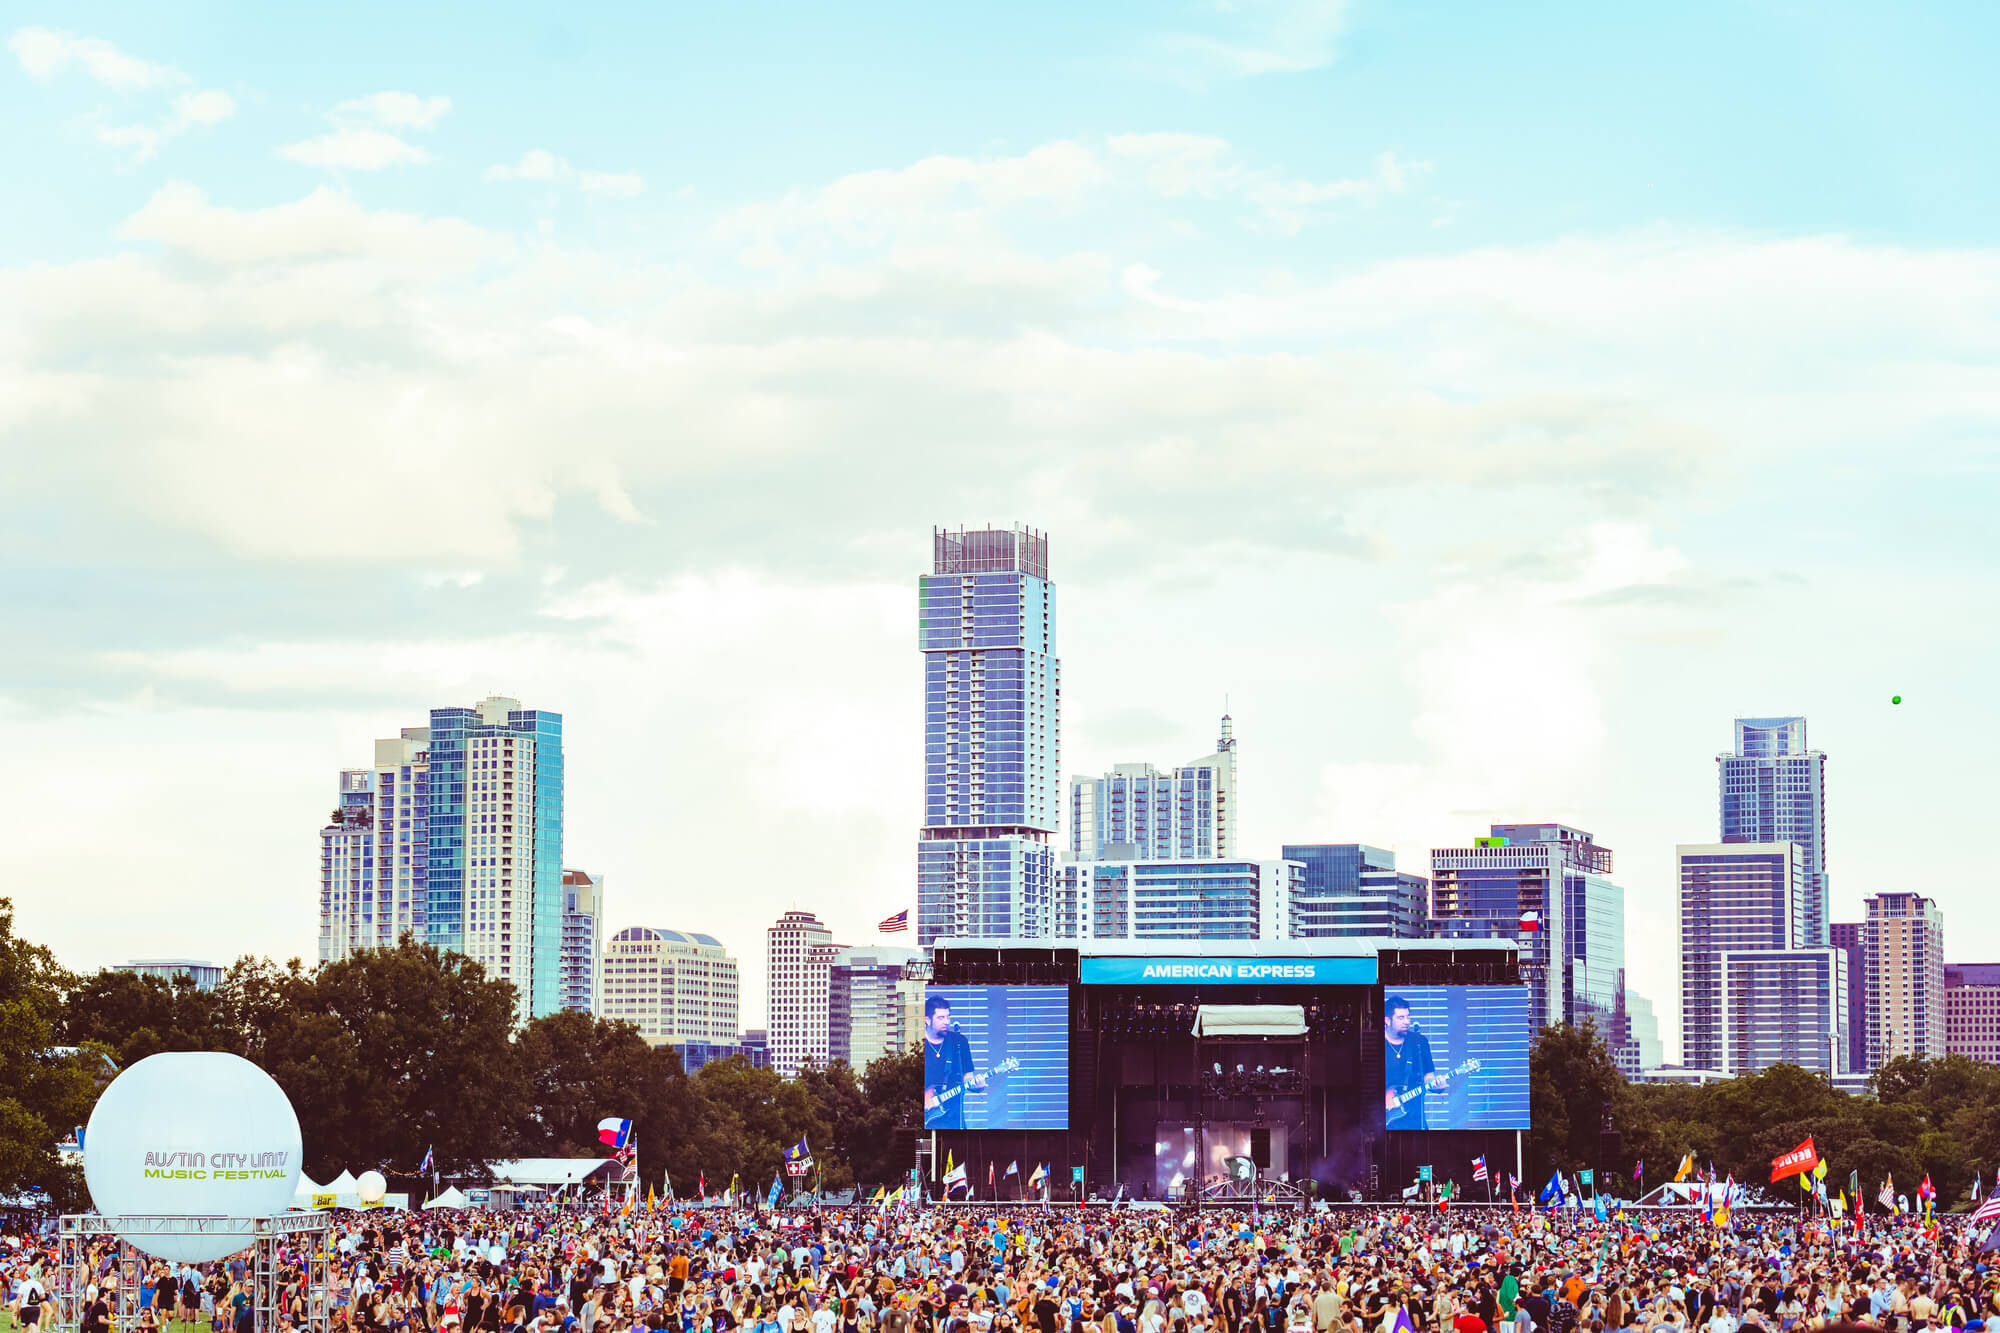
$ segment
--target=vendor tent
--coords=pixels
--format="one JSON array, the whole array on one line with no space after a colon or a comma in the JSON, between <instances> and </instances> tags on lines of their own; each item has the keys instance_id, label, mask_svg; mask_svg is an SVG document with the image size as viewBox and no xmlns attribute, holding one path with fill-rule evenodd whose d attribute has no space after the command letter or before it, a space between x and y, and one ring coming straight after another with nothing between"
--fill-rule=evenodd
<instances>
[{"instance_id":1,"label":"vendor tent","mask_svg":"<svg viewBox=\"0 0 2000 1333\"><path fill-rule=\"evenodd\" d=\"M445 1209L461 1209L467 1207L469 1203L467 1196L455 1186L445 1188L443 1192L423 1205L424 1210Z\"/></svg>"}]
</instances>

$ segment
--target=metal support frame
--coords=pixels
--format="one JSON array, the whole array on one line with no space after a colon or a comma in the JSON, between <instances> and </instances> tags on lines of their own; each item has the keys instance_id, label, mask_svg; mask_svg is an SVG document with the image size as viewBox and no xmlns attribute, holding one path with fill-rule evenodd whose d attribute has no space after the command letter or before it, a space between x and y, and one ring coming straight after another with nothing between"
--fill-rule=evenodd
<instances>
[{"instance_id":1,"label":"metal support frame","mask_svg":"<svg viewBox=\"0 0 2000 1333\"><path fill-rule=\"evenodd\" d=\"M137 1326L142 1277L153 1256L143 1243L147 1237L249 1236L250 1280L254 1333L273 1333L279 1327L278 1276L282 1260L296 1260L302 1271L305 1317L292 1327L299 1333L325 1333L330 1327L328 1256L333 1218L324 1212L296 1212L256 1217L73 1214L60 1217L57 1267L52 1295L52 1333L73 1333L81 1327L86 1289L95 1278L87 1260L92 1242L115 1240L117 1284L113 1314L120 1328Z\"/></svg>"}]
</instances>

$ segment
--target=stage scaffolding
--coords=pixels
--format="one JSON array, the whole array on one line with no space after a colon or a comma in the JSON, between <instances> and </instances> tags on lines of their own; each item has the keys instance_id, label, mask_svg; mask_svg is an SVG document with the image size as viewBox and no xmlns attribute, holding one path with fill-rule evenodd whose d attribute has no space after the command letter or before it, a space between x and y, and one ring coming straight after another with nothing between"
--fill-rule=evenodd
<instances>
[{"instance_id":1,"label":"stage scaffolding","mask_svg":"<svg viewBox=\"0 0 2000 1333\"><path fill-rule=\"evenodd\" d=\"M87 1258L93 1242L115 1241L117 1282L113 1304L114 1327L137 1327L142 1277L155 1258L125 1236L171 1238L222 1234L250 1236L243 1248L251 1253L249 1280L255 1333L274 1333L279 1326L278 1283L281 1250L300 1267L306 1316L292 1327L299 1333L325 1333L329 1329L328 1264L332 1218L325 1212L299 1212L257 1217L77 1214L60 1217L59 1258L52 1297L54 1331L76 1333L83 1321L85 1292L95 1276Z\"/></svg>"}]
</instances>

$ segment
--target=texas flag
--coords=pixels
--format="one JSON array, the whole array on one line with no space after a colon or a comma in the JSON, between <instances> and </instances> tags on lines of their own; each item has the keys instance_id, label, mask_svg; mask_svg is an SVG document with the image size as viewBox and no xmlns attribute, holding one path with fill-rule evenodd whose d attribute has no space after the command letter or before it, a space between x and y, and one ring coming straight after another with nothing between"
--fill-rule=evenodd
<instances>
[{"instance_id":1,"label":"texas flag","mask_svg":"<svg viewBox=\"0 0 2000 1333\"><path fill-rule=\"evenodd\" d=\"M1540 915L1538 911L1529 911L1521 914L1519 921L1519 930L1526 932L1540 931L1541 926Z\"/></svg>"},{"instance_id":2,"label":"texas flag","mask_svg":"<svg viewBox=\"0 0 2000 1333\"><path fill-rule=\"evenodd\" d=\"M633 1123L630 1119L621 1119L613 1117L600 1120L598 1128L600 1141L610 1147L621 1149L627 1146L631 1138Z\"/></svg>"}]
</instances>

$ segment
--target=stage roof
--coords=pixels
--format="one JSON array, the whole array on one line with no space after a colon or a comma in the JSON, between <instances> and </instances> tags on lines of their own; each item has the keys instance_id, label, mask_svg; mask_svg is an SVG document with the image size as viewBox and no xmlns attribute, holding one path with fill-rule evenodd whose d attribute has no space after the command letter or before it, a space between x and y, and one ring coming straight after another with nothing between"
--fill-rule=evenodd
<instances>
[{"instance_id":1,"label":"stage roof","mask_svg":"<svg viewBox=\"0 0 2000 1333\"><path fill-rule=\"evenodd\" d=\"M934 942L933 949L1014 949L1044 951L1073 951L1081 957L1195 957L1202 956L1278 958L1374 958L1384 951L1407 953L1436 952L1442 953L1511 955L1518 952L1518 942L1508 939L1408 939L1389 937L1362 937L1264 940L1072 939L1007 937L943 937Z\"/></svg>"}]
</instances>

